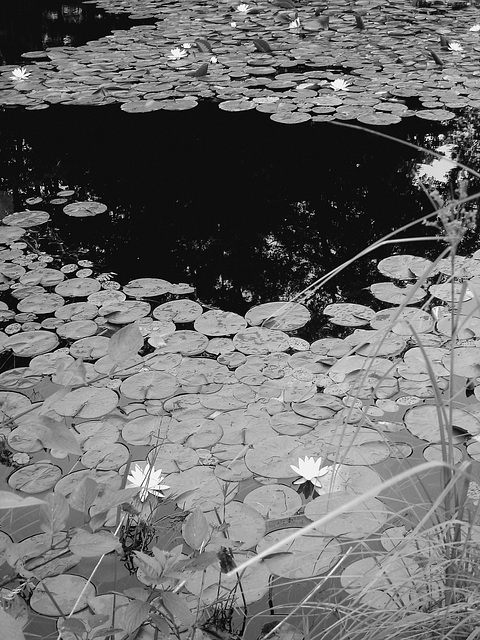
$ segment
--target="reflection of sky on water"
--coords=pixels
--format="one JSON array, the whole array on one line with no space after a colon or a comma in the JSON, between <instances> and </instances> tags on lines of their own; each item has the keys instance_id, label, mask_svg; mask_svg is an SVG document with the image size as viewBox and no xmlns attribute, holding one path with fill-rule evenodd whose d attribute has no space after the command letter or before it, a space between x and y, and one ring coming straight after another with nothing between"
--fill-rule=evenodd
<instances>
[{"instance_id":1,"label":"reflection of sky on water","mask_svg":"<svg viewBox=\"0 0 480 640\"><path fill-rule=\"evenodd\" d=\"M452 144L442 144L435 149L437 152L445 155L445 159L433 158L430 163L425 163L419 164L416 173L417 177L422 180L427 179L431 179L445 183L448 179L448 175L452 169L457 165L451 160L453 152L456 148L456 145Z\"/></svg>"}]
</instances>

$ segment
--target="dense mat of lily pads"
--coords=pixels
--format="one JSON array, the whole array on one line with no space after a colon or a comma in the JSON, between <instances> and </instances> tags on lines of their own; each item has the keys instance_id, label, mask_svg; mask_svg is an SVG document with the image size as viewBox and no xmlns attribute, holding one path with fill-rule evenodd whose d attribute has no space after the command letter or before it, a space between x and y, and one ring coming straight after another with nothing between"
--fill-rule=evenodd
<instances>
[{"instance_id":1,"label":"dense mat of lily pads","mask_svg":"<svg viewBox=\"0 0 480 640\"><path fill-rule=\"evenodd\" d=\"M27 64L21 68L5 67L0 79L0 105L39 110L58 103L73 105L120 103L123 110L130 113L194 108L201 99L215 99L225 111L257 110L269 114L274 121L288 124L309 121L354 120L373 125L391 125L411 116L440 121L452 119L459 108L480 106L478 58L480 31L477 8L463 3L421 3L363 0L349 4L336 0L313 7L310 3L279 0L247 3L170 1L166 2L101 0L95 4L111 12L126 12L136 17L157 19L157 23L117 32L79 48L65 47L24 53Z\"/></svg>"},{"instance_id":2,"label":"dense mat of lily pads","mask_svg":"<svg viewBox=\"0 0 480 640\"><path fill-rule=\"evenodd\" d=\"M453 282L450 259L434 263L414 255L391 255L377 265L383 280L370 286L372 297L386 304L381 312L357 303L332 304L323 309L333 326L353 329L345 338L322 336L311 344L296 335L311 317L307 307L297 302L274 301L251 308L244 317L224 310L204 308L190 285L147 276L122 285L87 261L63 264L32 247L50 217L44 210L28 209L6 216L0 229L1 348L6 364L0 379L2 461L12 469L0 495L0 505L15 515L2 518L1 548L3 585L9 613L0 608L0 622L11 626L13 640L24 638L22 629L35 614L58 619L59 638L126 637L141 627L139 638L154 638L157 630L176 635L209 622L200 616L212 605L248 607L266 594L274 577L282 583L321 575L341 562L346 548L376 532L382 544L344 564L338 572L345 594L357 595L372 575L384 574L377 587L360 596L362 604L374 609L397 608L399 584L404 602L426 609L441 592L443 583L436 535L410 542L404 518L401 526L382 493L296 541L241 573L241 587L226 571L381 482L385 462L408 459L414 450L428 460L441 459L439 418L433 398L437 389L447 397L453 366L460 392L452 414L459 438L454 448L455 462L480 459L479 313L480 253L459 259ZM128 563L138 583L121 595L97 594L95 574L89 580L81 573L84 561L111 553ZM137 533L153 528L161 509L175 506L184 543L162 550ZM72 190L60 191L65 214L81 217L103 214L108 208L100 202L72 202ZM401 542L407 551L392 569L387 554ZM22 540L22 511L39 530ZM452 345L448 308L454 306L459 329ZM470 501L477 501L479 485L470 485ZM480 540L480 528L469 529L475 541ZM83 524L73 524L74 514L83 514Z\"/></svg>"}]
</instances>

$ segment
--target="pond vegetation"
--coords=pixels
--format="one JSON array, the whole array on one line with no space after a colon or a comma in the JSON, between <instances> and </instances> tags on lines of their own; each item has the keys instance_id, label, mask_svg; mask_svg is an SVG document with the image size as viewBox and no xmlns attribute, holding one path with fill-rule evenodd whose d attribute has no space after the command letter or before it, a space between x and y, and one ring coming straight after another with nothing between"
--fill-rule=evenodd
<instances>
[{"instance_id":1,"label":"pond vegetation","mask_svg":"<svg viewBox=\"0 0 480 640\"><path fill-rule=\"evenodd\" d=\"M157 271L124 281L89 248L101 251L106 219L115 221L117 207L55 178L36 180L27 137L12 138L12 160L7 165L0 234L0 355L1 569L0 632L6 639L51 638L66 640L173 638L191 640L224 639L470 639L479 637L480 455L480 251L475 245L478 186L475 97L476 10L459 3L437 7L357 2L317 7L280 0L246 5L136 2L134 17L158 21L77 48L65 47L27 55L25 68L5 67L0 98L3 105L59 115L79 104L125 117L157 118L151 111L199 111L199 121L174 113L196 133L213 100L224 111L265 111L274 123L294 123L321 132L325 120L355 120L368 125L404 125L409 115L436 121L459 119L449 138L437 132L422 139L435 150L442 141L450 159L448 181L435 183L416 171L411 210L398 214L395 229L381 229L344 261L323 223L331 269L315 268L315 246L321 237L309 204L318 164L312 167L295 214L310 220L315 231L310 246L302 237L291 252L296 273L281 289L265 283L264 300L243 289L236 310L206 301L189 279ZM361 299L343 297L348 276L372 255ZM287 216L268 243L269 257L281 253L282 238L296 233ZM208 169L192 187L181 176L171 190L180 200L207 183ZM262 178L282 187L278 176L270 177L269 148L255 152ZM335 204L348 196L325 185L325 202L332 206L331 229L335 228ZM354 206L347 220L360 234L368 219ZM399 144L397 155L422 153L414 137ZM134 8L124 0L94 5L128 13ZM340 130L337 140L360 139L372 133ZM23 112L3 114L8 122L26 124ZM282 128L282 145L295 140L295 128ZM343 282L336 294L324 293L331 280ZM83 246L82 224L95 241ZM192 249L199 224L184 241ZM352 170L351 185L366 188ZM30 113L36 124L52 116ZM423 158L443 154L425 149Z\"/></svg>"}]
</instances>

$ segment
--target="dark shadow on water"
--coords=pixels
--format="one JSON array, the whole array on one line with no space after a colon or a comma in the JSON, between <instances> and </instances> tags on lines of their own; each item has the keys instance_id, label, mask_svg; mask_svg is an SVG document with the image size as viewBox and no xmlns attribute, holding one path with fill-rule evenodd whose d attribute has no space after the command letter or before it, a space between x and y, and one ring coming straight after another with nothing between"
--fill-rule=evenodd
<instances>
[{"instance_id":1,"label":"dark shadow on water","mask_svg":"<svg viewBox=\"0 0 480 640\"><path fill-rule=\"evenodd\" d=\"M48 47L69 46L79 46L108 34L114 29L127 29L136 24L153 24L154 20L131 20L124 14L115 15L98 8L93 4L76 1L46 0L1 0L0 5L0 64L25 64L28 60L21 57L22 53L43 50Z\"/></svg>"},{"instance_id":2,"label":"dark shadow on water","mask_svg":"<svg viewBox=\"0 0 480 640\"><path fill-rule=\"evenodd\" d=\"M90 258L107 271L116 271L120 282L139 277L157 277L194 284L202 302L242 313L255 304L292 296L385 234L431 211L430 203L411 178L422 154L364 131L356 131L328 124L282 125L257 112L229 113L204 102L195 109L181 112L125 113L118 107L54 107L38 112L6 111L0 115L0 189L14 191L16 211L24 209L26 197L41 195L46 202L32 208L50 210L54 226L69 252L65 259ZM332 301L353 300L375 306L373 298L364 288L374 281L384 280L375 267L379 259L395 250L389 246L360 261L314 297L310 308L319 313L308 338L318 337L322 306ZM96 199L108 205L109 212L93 218L71 218L62 213L62 207L45 204L63 187L75 189L77 199ZM439 129L410 119L390 132L397 136L425 142L425 132ZM421 255L432 249L432 243L418 243L400 250ZM413 235L432 235L429 228L418 227ZM433 251L437 253L444 247L434 243ZM52 244L49 251L58 253L58 245Z\"/></svg>"}]
</instances>

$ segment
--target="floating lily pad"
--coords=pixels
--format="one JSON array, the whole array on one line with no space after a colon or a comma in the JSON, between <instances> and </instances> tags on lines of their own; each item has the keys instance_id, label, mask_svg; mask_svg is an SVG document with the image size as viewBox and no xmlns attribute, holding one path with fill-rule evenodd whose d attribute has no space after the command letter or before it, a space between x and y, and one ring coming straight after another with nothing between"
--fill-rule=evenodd
<instances>
[{"instance_id":1,"label":"floating lily pad","mask_svg":"<svg viewBox=\"0 0 480 640\"><path fill-rule=\"evenodd\" d=\"M271 519L287 518L293 515L299 511L302 505L302 500L298 493L286 485L272 484L255 489L247 494L243 502L252 507L266 518Z\"/></svg>"},{"instance_id":2,"label":"floating lily pad","mask_svg":"<svg viewBox=\"0 0 480 640\"><path fill-rule=\"evenodd\" d=\"M118 400L118 395L112 390L107 388L85 387L81 387L68 393L53 404L54 411L59 415L89 419L101 417L111 412L117 406Z\"/></svg>"},{"instance_id":3,"label":"floating lily pad","mask_svg":"<svg viewBox=\"0 0 480 640\"><path fill-rule=\"evenodd\" d=\"M274 575L290 579L297 579L308 578L323 574L337 561L341 553L341 547L340 543L322 534L311 531L307 534L300 536L291 542L285 544L276 551L277 555L264 558L263 562ZM257 552L262 552L299 529L287 528L269 533L257 544Z\"/></svg>"},{"instance_id":4,"label":"floating lily pad","mask_svg":"<svg viewBox=\"0 0 480 640\"><path fill-rule=\"evenodd\" d=\"M323 313L330 317L330 321L336 325L351 327L362 326L366 324L374 317L375 313L371 308L363 305L351 303L338 303L329 305L324 309Z\"/></svg>"},{"instance_id":5,"label":"floating lily pad","mask_svg":"<svg viewBox=\"0 0 480 640\"><path fill-rule=\"evenodd\" d=\"M268 592L269 586L270 570L262 563L257 563L246 568L242 575L242 587L243 595L237 587L237 576L228 577L215 566L210 566L203 572L198 571L192 574L187 578L186 589L196 596L195 603L198 603L198 597L203 605L210 605L217 601L219 597L231 597L235 606L247 605L258 601ZM249 558L238 551L234 556L237 563Z\"/></svg>"},{"instance_id":6,"label":"floating lily pad","mask_svg":"<svg viewBox=\"0 0 480 640\"><path fill-rule=\"evenodd\" d=\"M260 327L249 327L237 333L233 339L233 343L236 349L245 354L266 354L279 351L287 351L289 348L288 336L281 331Z\"/></svg>"},{"instance_id":7,"label":"floating lily pad","mask_svg":"<svg viewBox=\"0 0 480 640\"><path fill-rule=\"evenodd\" d=\"M123 291L127 296L139 298L159 296L169 292L172 285L168 281L157 278L141 278L130 281L123 287Z\"/></svg>"},{"instance_id":8,"label":"floating lily pad","mask_svg":"<svg viewBox=\"0 0 480 640\"><path fill-rule=\"evenodd\" d=\"M51 351L57 347L59 343L59 339L53 332L39 330L37 331L28 331L13 335L7 338L4 343L4 349L10 349L16 356L26 357L30 357L42 354Z\"/></svg>"},{"instance_id":9,"label":"floating lily pad","mask_svg":"<svg viewBox=\"0 0 480 640\"><path fill-rule=\"evenodd\" d=\"M422 257L405 254L400 254L387 257L383 259L378 263L377 268L383 274L394 279L403 280L416 279L426 274L433 275L438 271L434 267L432 262Z\"/></svg>"},{"instance_id":10,"label":"floating lily pad","mask_svg":"<svg viewBox=\"0 0 480 640\"><path fill-rule=\"evenodd\" d=\"M37 226L45 223L50 220L50 215L44 211L24 210L26 211L16 212L6 216L2 220L3 223L9 225L18 225L19 227L26 228Z\"/></svg>"},{"instance_id":11,"label":"floating lily pad","mask_svg":"<svg viewBox=\"0 0 480 640\"><path fill-rule=\"evenodd\" d=\"M420 301L426 296L426 292L422 288L412 284L407 284L402 288L398 287L390 282L384 282L382 283L376 283L370 286L370 290L374 296L378 299L391 304L414 304Z\"/></svg>"},{"instance_id":12,"label":"floating lily pad","mask_svg":"<svg viewBox=\"0 0 480 640\"><path fill-rule=\"evenodd\" d=\"M433 296L445 302L452 302L457 305L461 304L473 298L473 295L465 284L455 282L453 283L447 283L435 285L431 285L429 288L429 293Z\"/></svg>"},{"instance_id":13,"label":"floating lily pad","mask_svg":"<svg viewBox=\"0 0 480 640\"><path fill-rule=\"evenodd\" d=\"M266 524L263 516L251 506L237 501L232 501L227 504L222 514L225 524L228 525L228 536L239 550L245 550L251 549L255 545L262 539L266 531ZM206 519L214 526L218 526L217 513L211 512L206 515ZM207 549L213 548L218 552L224 544L224 540L222 539L208 545Z\"/></svg>"},{"instance_id":14,"label":"floating lily pad","mask_svg":"<svg viewBox=\"0 0 480 640\"><path fill-rule=\"evenodd\" d=\"M194 301L184 299L186 300L176 300L159 305L153 310L153 317L159 320L170 320L176 323L186 323L193 322L203 313L203 309L201 305Z\"/></svg>"},{"instance_id":15,"label":"floating lily pad","mask_svg":"<svg viewBox=\"0 0 480 640\"><path fill-rule=\"evenodd\" d=\"M86 297L100 290L101 286L100 282L98 280L89 278L72 278L59 284L55 288L55 293L65 297Z\"/></svg>"},{"instance_id":16,"label":"floating lily pad","mask_svg":"<svg viewBox=\"0 0 480 640\"><path fill-rule=\"evenodd\" d=\"M38 294L25 297L18 303L17 307L18 311L22 312L40 314L46 314L54 312L65 304L64 298L60 295L53 293L46 293L42 294Z\"/></svg>"},{"instance_id":17,"label":"floating lily pad","mask_svg":"<svg viewBox=\"0 0 480 640\"><path fill-rule=\"evenodd\" d=\"M8 479L8 483L13 489L30 494L41 493L53 488L62 475L62 471L60 467L46 462L40 462L33 464L27 465L14 472Z\"/></svg>"},{"instance_id":18,"label":"floating lily pad","mask_svg":"<svg viewBox=\"0 0 480 640\"><path fill-rule=\"evenodd\" d=\"M417 437L432 443L436 443L440 442L440 426L437 409L434 405L416 405L407 410L404 417L405 425L410 432ZM472 435L478 435L480 432L480 420L466 410L455 408L452 411L452 416L453 426L462 433L466 433ZM447 432L444 436L448 439ZM448 418L449 412L446 413Z\"/></svg>"},{"instance_id":19,"label":"floating lily pad","mask_svg":"<svg viewBox=\"0 0 480 640\"><path fill-rule=\"evenodd\" d=\"M283 331L292 331L303 327L310 319L310 313L304 305L298 303L280 302L275 302L265 303L252 308L248 311L245 317L249 324L253 326L257 326L261 325L267 328L276 329Z\"/></svg>"},{"instance_id":20,"label":"floating lily pad","mask_svg":"<svg viewBox=\"0 0 480 640\"><path fill-rule=\"evenodd\" d=\"M102 336L93 336L91 337L83 338L76 341L70 346L70 354L75 358L81 358L85 360L96 360L109 354L108 353L110 338Z\"/></svg>"},{"instance_id":21,"label":"floating lily pad","mask_svg":"<svg viewBox=\"0 0 480 640\"><path fill-rule=\"evenodd\" d=\"M104 204L99 202L91 201L79 201L81 202L76 202L66 205L63 209L64 213L69 216L74 217L92 217L98 215L107 211L108 207Z\"/></svg>"},{"instance_id":22,"label":"floating lily pad","mask_svg":"<svg viewBox=\"0 0 480 640\"><path fill-rule=\"evenodd\" d=\"M131 399L139 400L156 399L165 399L174 395L179 388L178 380L173 376L167 373L159 371L147 371L135 374L127 378L122 384L120 388L122 394Z\"/></svg>"},{"instance_id":23,"label":"floating lily pad","mask_svg":"<svg viewBox=\"0 0 480 640\"><path fill-rule=\"evenodd\" d=\"M190 469L177 473L172 473L166 477L165 482L170 487L169 494L178 495L191 491L186 497L181 498L177 501L177 505L185 511L191 511L196 507L200 507L205 512L218 508L224 505L225 501L225 496L223 490L223 483L215 475L212 469L206 466L195 466ZM236 483L230 483L227 498L227 502L233 499L237 491Z\"/></svg>"},{"instance_id":24,"label":"floating lily pad","mask_svg":"<svg viewBox=\"0 0 480 640\"><path fill-rule=\"evenodd\" d=\"M208 336L226 336L234 334L241 330L246 328L247 322L243 317L235 313L220 311L222 310L210 310L197 317L194 322L194 326L195 330Z\"/></svg>"},{"instance_id":25,"label":"floating lily pad","mask_svg":"<svg viewBox=\"0 0 480 640\"><path fill-rule=\"evenodd\" d=\"M73 611L79 611L87 607L88 600L96 595L96 590L93 584L85 578L81 576L70 574L65 574L58 576L48 577L38 583L33 592L30 601L31 608L37 613L48 616L59 616L59 609L64 616L68 616Z\"/></svg>"},{"instance_id":26,"label":"floating lily pad","mask_svg":"<svg viewBox=\"0 0 480 640\"><path fill-rule=\"evenodd\" d=\"M307 504L305 508L305 516L310 520L315 521L320 519L335 509L345 506L342 514L322 525L317 526L315 530L326 536L341 536L349 538L358 538L372 533L381 527L386 521L388 517L388 512L384 504L376 498L369 498L358 505L350 508L346 506L353 498L351 493L343 491L338 491L322 495Z\"/></svg>"},{"instance_id":27,"label":"floating lily pad","mask_svg":"<svg viewBox=\"0 0 480 640\"><path fill-rule=\"evenodd\" d=\"M184 355L197 355L203 352L206 348L208 344L208 337L196 331L186 330L181 330L164 337L165 344L161 346L156 351L161 354L178 352Z\"/></svg>"}]
</instances>

